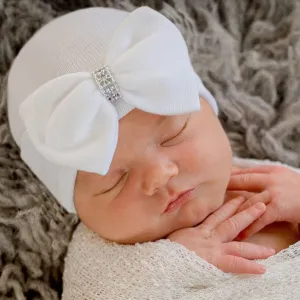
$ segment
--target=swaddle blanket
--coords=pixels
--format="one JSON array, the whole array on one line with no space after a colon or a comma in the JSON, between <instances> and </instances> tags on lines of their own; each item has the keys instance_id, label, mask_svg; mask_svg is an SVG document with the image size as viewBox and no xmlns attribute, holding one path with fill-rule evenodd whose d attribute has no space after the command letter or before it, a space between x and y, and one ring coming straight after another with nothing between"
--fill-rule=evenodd
<instances>
[{"instance_id":1,"label":"swaddle blanket","mask_svg":"<svg viewBox=\"0 0 300 300\"><path fill-rule=\"evenodd\" d=\"M100 300L104 299L115 300L122 299L126 300L161 299L167 300L172 299L190 300L233 299L245 300L254 299L300 299L300 241L272 257L261 261L267 268L267 272L262 275L239 275L227 274L208 263L180 244L163 239L158 241L132 245L122 245L104 240L96 234L91 231L84 225L80 224L74 233L65 263L63 300ZM235 162L246 167L255 164L270 163L266 161L240 160L235 158Z\"/></svg>"}]
</instances>

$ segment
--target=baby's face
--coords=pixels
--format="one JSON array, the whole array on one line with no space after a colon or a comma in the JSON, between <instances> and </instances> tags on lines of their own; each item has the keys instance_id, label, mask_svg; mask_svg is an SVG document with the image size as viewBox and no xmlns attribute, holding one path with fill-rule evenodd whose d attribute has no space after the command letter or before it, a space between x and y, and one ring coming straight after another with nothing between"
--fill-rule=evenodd
<instances>
[{"instance_id":1,"label":"baby's face","mask_svg":"<svg viewBox=\"0 0 300 300\"><path fill-rule=\"evenodd\" d=\"M75 204L78 215L83 223L104 238L122 243L130 243L150 241L165 237L170 233L181 228L192 227L204 220L207 216L223 204L224 196L231 170L231 150L229 142L219 121L209 104L202 99L200 112L175 116L162 117L137 110L132 111L119 122L119 136L118 143L114 158L109 171L106 176L80 171L78 173L75 188ZM184 202L175 209L166 211L168 204L184 192L192 190L181 198Z\"/></svg>"}]
</instances>

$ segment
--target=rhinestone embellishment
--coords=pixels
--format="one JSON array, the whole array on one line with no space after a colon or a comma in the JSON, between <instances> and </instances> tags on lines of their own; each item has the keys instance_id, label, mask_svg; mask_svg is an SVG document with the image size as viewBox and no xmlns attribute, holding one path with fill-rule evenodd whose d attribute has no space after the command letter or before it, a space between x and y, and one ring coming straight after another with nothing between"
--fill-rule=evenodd
<instances>
[{"instance_id":1,"label":"rhinestone embellishment","mask_svg":"<svg viewBox=\"0 0 300 300\"><path fill-rule=\"evenodd\" d=\"M93 76L99 88L101 93L105 96L108 101L112 102L120 98L121 98L119 88L110 70L106 65L98 70L92 73Z\"/></svg>"}]
</instances>

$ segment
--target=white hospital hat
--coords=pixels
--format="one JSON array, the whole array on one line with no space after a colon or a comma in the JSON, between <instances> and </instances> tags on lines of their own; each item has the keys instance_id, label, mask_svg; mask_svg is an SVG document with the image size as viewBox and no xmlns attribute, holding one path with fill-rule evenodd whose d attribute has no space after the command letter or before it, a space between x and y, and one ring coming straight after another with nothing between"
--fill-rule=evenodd
<instances>
[{"instance_id":1,"label":"white hospital hat","mask_svg":"<svg viewBox=\"0 0 300 300\"><path fill-rule=\"evenodd\" d=\"M23 47L13 63L8 80L8 110L10 126L13 136L21 150L21 157L67 211L74 213L75 209L73 201L74 185L78 169L103 175L108 172L117 145L119 120L135 108L154 114L169 115L188 113L200 109L199 95L205 98L217 113L218 108L215 99L205 87L192 67L185 42L181 34L174 24L161 14L147 7L141 7L130 13L109 8L96 7L76 11L55 19L39 30Z\"/></svg>"}]
</instances>

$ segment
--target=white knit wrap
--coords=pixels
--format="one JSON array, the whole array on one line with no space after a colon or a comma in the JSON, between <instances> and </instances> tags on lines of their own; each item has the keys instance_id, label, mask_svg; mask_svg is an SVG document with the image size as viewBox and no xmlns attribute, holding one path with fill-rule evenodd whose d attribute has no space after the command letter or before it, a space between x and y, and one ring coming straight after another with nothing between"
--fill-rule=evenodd
<instances>
[{"instance_id":1,"label":"white knit wrap","mask_svg":"<svg viewBox=\"0 0 300 300\"><path fill-rule=\"evenodd\" d=\"M19 53L10 72L8 86L8 102L11 131L21 150L21 155L23 159L63 206L70 212L75 212L73 197L75 179L78 169L103 175L108 172L117 145L119 120L135 108L158 115L174 115L192 112L200 109L199 96L206 98L217 114L217 106L214 98L204 86L191 65L187 47L181 34L174 24L162 15L147 7L141 7L130 13L107 8L91 8L77 11L58 18L48 24L36 33ZM105 66L108 67L120 91L121 97L111 102L100 90L92 73Z\"/></svg>"},{"instance_id":2,"label":"white knit wrap","mask_svg":"<svg viewBox=\"0 0 300 300\"><path fill-rule=\"evenodd\" d=\"M96 300L112 299L119 300L205 300L300 300L300 242L259 263L266 265L267 271L264 275L234 275L223 272L199 257L194 252L190 251L180 244L163 239L157 241L133 245L122 245L104 240L81 223L73 235L65 262L63 293L62 300L79 300L83 299ZM243 167L249 167L255 165L268 164L272 162L251 160L235 159L234 163ZM300 168L294 170L300 173Z\"/></svg>"}]
</instances>

